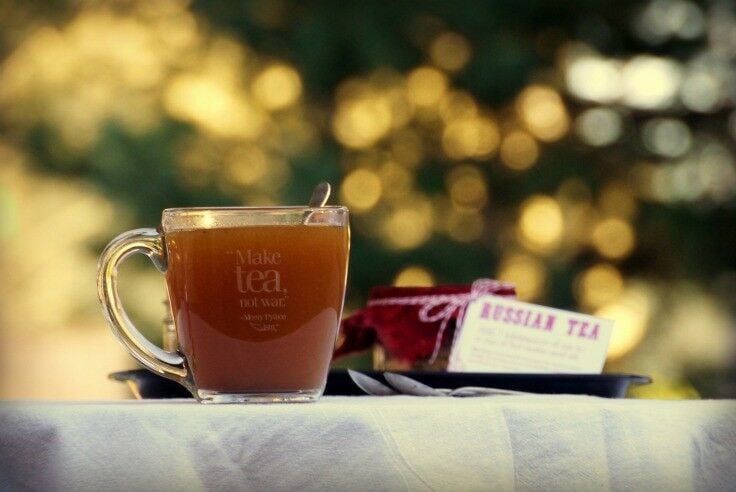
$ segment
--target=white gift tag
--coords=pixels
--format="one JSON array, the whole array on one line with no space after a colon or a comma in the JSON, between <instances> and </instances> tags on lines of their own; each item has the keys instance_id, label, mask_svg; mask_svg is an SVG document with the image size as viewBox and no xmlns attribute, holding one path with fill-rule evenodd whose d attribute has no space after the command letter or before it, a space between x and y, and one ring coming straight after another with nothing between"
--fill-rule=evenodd
<instances>
[{"instance_id":1,"label":"white gift tag","mask_svg":"<svg viewBox=\"0 0 736 492\"><path fill-rule=\"evenodd\" d=\"M480 297L468 305L462 325L457 331L448 366L448 371L457 372L540 373L600 373L603 367L614 321L489 295Z\"/></svg>"}]
</instances>

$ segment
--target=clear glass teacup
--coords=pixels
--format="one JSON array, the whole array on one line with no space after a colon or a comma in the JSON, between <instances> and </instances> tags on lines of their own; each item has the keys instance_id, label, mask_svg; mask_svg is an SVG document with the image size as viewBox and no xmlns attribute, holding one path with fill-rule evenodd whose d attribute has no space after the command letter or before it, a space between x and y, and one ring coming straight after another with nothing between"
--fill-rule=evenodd
<instances>
[{"instance_id":1,"label":"clear glass teacup","mask_svg":"<svg viewBox=\"0 0 736 492\"><path fill-rule=\"evenodd\" d=\"M181 383L202 403L314 401L324 390L343 305L349 252L348 210L343 207L241 207L236 208L181 208L163 210L161 226L157 229L138 229L121 234L108 245L101 256L98 269L98 292L105 316L114 333L135 358L153 372ZM117 290L117 270L120 263L132 253L145 253L165 276L180 351L168 352L151 343L133 325L123 309Z\"/></svg>"}]
</instances>

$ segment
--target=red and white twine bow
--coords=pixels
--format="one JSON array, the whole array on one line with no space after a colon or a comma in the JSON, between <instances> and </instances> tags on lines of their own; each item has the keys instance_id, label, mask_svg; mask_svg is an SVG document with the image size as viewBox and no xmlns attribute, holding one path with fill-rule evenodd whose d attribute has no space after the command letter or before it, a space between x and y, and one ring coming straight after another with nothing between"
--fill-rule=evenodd
<instances>
[{"instance_id":1,"label":"red and white twine bow","mask_svg":"<svg viewBox=\"0 0 736 492\"><path fill-rule=\"evenodd\" d=\"M417 305L421 306L418 313L419 322L432 323L442 320L436 337L435 344L429 363L434 363L440 351L445 331L451 319L456 314L456 326L461 326L468 304L474 300L484 295L493 294L503 290L513 290L514 285L489 279L480 279L473 282L469 293L455 294L444 294L406 297L392 297L369 300L367 306L378 306Z\"/></svg>"}]
</instances>

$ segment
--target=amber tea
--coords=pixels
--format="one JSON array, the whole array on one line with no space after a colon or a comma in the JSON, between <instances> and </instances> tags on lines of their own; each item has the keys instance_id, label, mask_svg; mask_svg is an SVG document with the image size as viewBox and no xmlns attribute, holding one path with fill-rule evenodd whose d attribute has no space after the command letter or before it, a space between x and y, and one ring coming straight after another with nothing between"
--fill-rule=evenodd
<instances>
[{"instance_id":1,"label":"amber tea","mask_svg":"<svg viewBox=\"0 0 736 492\"><path fill-rule=\"evenodd\" d=\"M165 237L170 262L166 277L181 348L189 362L196 385L200 391L252 392L314 390L323 386L334 345L342 306L348 243L346 228L315 225L267 225L235 228L219 228L172 232Z\"/></svg>"}]
</instances>

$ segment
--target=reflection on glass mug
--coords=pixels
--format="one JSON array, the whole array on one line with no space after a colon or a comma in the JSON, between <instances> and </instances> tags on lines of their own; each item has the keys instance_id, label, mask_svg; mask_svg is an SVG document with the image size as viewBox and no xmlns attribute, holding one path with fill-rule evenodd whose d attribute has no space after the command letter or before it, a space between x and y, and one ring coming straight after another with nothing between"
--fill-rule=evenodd
<instances>
[{"instance_id":1,"label":"reflection on glass mug","mask_svg":"<svg viewBox=\"0 0 736 492\"><path fill-rule=\"evenodd\" d=\"M324 389L343 306L349 249L348 209L341 207L273 207L269 208L185 208L164 210L160 230L140 229L127 232L114 239L103 252L98 266L98 292L105 316L114 333L135 358L152 371L183 384L202 403L313 401L320 397ZM167 352L148 341L133 325L123 309L118 295L116 278L118 265L133 252L146 254L165 276L181 352Z\"/></svg>"}]
</instances>

